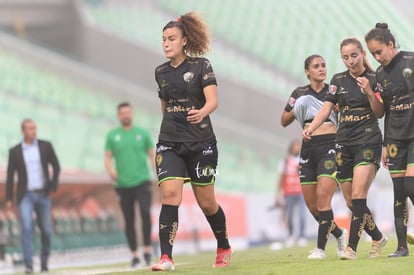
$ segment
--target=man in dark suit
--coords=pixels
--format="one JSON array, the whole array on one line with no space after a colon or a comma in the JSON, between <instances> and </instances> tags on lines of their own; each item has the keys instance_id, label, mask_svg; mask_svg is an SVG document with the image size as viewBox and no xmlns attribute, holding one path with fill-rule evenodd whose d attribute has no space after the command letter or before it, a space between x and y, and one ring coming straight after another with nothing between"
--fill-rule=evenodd
<instances>
[{"instance_id":1,"label":"man in dark suit","mask_svg":"<svg viewBox=\"0 0 414 275\"><path fill-rule=\"evenodd\" d=\"M48 259L50 251L52 224L51 219L51 201L49 197L50 193L56 191L58 184L58 179L60 171L59 163L53 148L50 142L36 139L36 123L31 119L25 119L21 125L22 132L24 137L23 141L10 149L7 172L6 191L6 206L10 210L13 204L14 180L14 175L17 171L17 202L22 230L21 234L23 254L26 268L26 274L33 274L32 250L33 212L36 212L37 221L41 234L41 242L42 246L41 257L41 272L48 272ZM52 167L53 173L50 175L49 167Z\"/></svg>"}]
</instances>

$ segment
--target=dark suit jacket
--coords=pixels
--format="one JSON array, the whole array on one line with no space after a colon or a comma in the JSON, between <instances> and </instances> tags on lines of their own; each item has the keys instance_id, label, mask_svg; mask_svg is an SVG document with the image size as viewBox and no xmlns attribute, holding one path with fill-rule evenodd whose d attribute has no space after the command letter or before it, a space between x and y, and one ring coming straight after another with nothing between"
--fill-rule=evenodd
<instances>
[{"instance_id":1,"label":"dark suit jacket","mask_svg":"<svg viewBox=\"0 0 414 275\"><path fill-rule=\"evenodd\" d=\"M17 202L20 203L27 190L27 171L23 155L22 144L20 143L10 149L8 162L6 186L6 201L13 201L13 191L14 175L16 171L18 176L17 185ZM60 166L57 158L51 143L43 140L38 140L38 144L45 182L44 185L45 186L44 191L48 193L57 191L59 172L60 174ZM49 165L51 165L53 169L52 178L49 172Z\"/></svg>"}]
</instances>

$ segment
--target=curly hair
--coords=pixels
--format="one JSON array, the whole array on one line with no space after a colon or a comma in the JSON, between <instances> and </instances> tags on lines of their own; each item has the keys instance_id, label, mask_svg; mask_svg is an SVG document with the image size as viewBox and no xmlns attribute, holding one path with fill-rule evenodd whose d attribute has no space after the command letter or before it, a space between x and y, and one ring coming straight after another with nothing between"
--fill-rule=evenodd
<instances>
[{"instance_id":1,"label":"curly hair","mask_svg":"<svg viewBox=\"0 0 414 275\"><path fill-rule=\"evenodd\" d=\"M183 37L187 37L187 43L184 49L185 52L188 56L197 57L205 55L209 50L210 37L210 33L206 24L202 18L195 12L190 12L180 16L176 21L171 21L164 26L163 31L169 28L176 27L181 30Z\"/></svg>"}]
</instances>

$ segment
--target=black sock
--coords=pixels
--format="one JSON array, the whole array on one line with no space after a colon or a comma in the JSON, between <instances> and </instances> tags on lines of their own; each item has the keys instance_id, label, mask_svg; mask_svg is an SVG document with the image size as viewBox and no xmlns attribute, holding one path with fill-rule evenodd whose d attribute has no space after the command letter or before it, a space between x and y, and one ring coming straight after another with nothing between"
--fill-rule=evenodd
<instances>
[{"instance_id":1,"label":"black sock","mask_svg":"<svg viewBox=\"0 0 414 275\"><path fill-rule=\"evenodd\" d=\"M407 241L406 237L407 233L408 211L406 196L404 189L404 177L392 178L393 183L394 195L394 219L395 227L398 243L398 248L402 247L407 249Z\"/></svg>"},{"instance_id":2,"label":"black sock","mask_svg":"<svg viewBox=\"0 0 414 275\"><path fill-rule=\"evenodd\" d=\"M404 179L404 189L406 196L408 196L414 205L414 177L410 176L406 176Z\"/></svg>"},{"instance_id":3,"label":"black sock","mask_svg":"<svg viewBox=\"0 0 414 275\"><path fill-rule=\"evenodd\" d=\"M159 218L159 235L161 251L161 255L167 254L172 260L172 249L177 230L178 230L178 206L168 205L162 205L162 206Z\"/></svg>"},{"instance_id":4,"label":"black sock","mask_svg":"<svg viewBox=\"0 0 414 275\"><path fill-rule=\"evenodd\" d=\"M210 216L206 216L207 220L209 223L217 240L217 248L221 248L225 249L230 248L227 232L225 215L221 207L219 206L217 213Z\"/></svg>"},{"instance_id":5,"label":"black sock","mask_svg":"<svg viewBox=\"0 0 414 275\"><path fill-rule=\"evenodd\" d=\"M335 224L333 218L333 214L332 210L328 210L326 211L320 211L319 216L318 236L317 243L317 247L320 249L325 250L325 247L328 239L333 227Z\"/></svg>"},{"instance_id":6,"label":"black sock","mask_svg":"<svg viewBox=\"0 0 414 275\"><path fill-rule=\"evenodd\" d=\"M342 231L333 220L333 223L331 227L331 234L337 238L341 237L343 232ZM319 215L315 215L311 213L312 215L319 224Z\"/></svg>"},{"instance_id":7,"label":"black sock","mask_svg":"<svg viewBox=\"0 0 414 275\"><path fill-rule=\"evenodd\" d=\"M353 199L352 202L352 208L353 210L351 220L350 230L349 241L348 246L352 248L355 252L357 250L357 246L365 226L366 221L365 220L365 212L367 208L366 203L366 199Z\"/></svg>"},{"instance_id":8,"label":"black sock","mask_svg":"<svg viewBox=\"0 0 414 275\"><path fill-rule=\"evenodd\" d=\"M381 239L382 238L382 234L380 230L378 228L372 216L372 214L368 207L366 207L365 212L365 225L364 229L367 233L372 239L372 240L377 241Z\"/></svg>"}]
</instances>

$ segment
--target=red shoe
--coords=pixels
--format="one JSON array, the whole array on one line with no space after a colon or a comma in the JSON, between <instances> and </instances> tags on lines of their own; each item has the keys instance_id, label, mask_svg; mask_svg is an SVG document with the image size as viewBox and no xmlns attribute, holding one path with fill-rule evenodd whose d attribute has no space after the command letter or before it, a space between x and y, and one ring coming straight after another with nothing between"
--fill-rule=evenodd
<instances>
[{"instance_id":1,"label":"red shoe","mask_svg":"<svg viewBox=\"0 0 414 275\"><path fill-rule=\"evenodd\" d=\"M162 255L159 263L152 266L152 271L174 271L175 269L173 260L168 257L169 256L165 254L163 255Z\"/></svg>"},{"instance_id":2,"label":"red shoe","mask_svg":"<svg viewBox=\"0 0 414 275\"><path fill-rule=\"evenodd\" d=\"M217 249L217 254L215 263L213 266L214 268L223 267L227 267L230 263L230 259L232 255L232 249L230 248L226 249L220 248Z\"/></svg>"}]
</instances>

